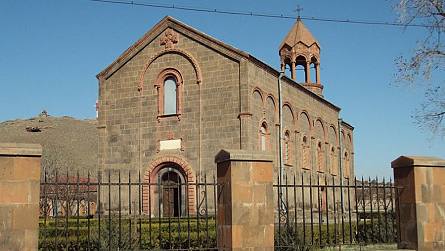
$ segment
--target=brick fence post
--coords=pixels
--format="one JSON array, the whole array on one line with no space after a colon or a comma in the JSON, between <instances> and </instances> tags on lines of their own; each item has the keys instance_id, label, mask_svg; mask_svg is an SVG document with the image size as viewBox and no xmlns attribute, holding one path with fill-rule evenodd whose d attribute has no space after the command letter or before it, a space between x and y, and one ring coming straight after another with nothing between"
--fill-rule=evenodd
<instances>
[{"instance_id":1,"label":"brick fence post","mask_svg":"<svg viewBox=\"0 0 445 251\"><path fill-rule=\"evenodd\" d=\"M445 160L431 157L410 157L402 156L390 163L393 169L395 181L395 185L403 187L400 192L398 214L400 230L400 241L398 245L399 248L405 248L414 249L422 251L429 250L445 250Z\"/></svg>"},{"instance_id":2,"label":"brick fence post","mask_svg":"<svg viewBox=\"0 0 445 251\"><path fill-rule=\"evenodd\" d=\"M28 144L0 143L0 250L21 250L25 251L38 249L38 235L39 227L38 223L39 215L40 166L40 163L42 150L40 145Z\"/></svg>"},{"instance_id":3,"label":"brick fence post","mask_svg":"<svg viewBox=\"0 0 445 251\"><path fill-rule=\"evenodd\" d=\"M272 155L267 155L263 152L256 152L240 150L221 150L215 158L217 165L217 182L222 185L219 187L217 208L218 212L217 219L217 242L218 250L274 250L274 215L273 182L273 172Z\"/></svg>"}]
</instances>

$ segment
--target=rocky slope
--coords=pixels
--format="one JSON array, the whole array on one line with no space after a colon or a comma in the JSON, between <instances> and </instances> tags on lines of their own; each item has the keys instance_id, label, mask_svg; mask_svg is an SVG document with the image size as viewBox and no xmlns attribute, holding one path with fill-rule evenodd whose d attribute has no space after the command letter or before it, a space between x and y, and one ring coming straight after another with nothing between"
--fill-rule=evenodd
<instances>
[{"instance_id":1,"label":"rocky slope","mask_svg":"<svg viewBox=\"0 0 445 251\"><path fill-rule=\"evenodd\" d=\"M79 171L84 175L89 169L92 173L97 171L97 155L98 141L96 125L96 120L80 120L65 116L63 117L55 117L49 116L44 113L36 117L23 120L18 119L16 120L5 121L0 123L0 142L13 143L36 143L41 144L43 148L42 165L42 172L45 168L49 171L59 170L64 173L68 170L74 174Z\"/></svg>"}]
</instances>

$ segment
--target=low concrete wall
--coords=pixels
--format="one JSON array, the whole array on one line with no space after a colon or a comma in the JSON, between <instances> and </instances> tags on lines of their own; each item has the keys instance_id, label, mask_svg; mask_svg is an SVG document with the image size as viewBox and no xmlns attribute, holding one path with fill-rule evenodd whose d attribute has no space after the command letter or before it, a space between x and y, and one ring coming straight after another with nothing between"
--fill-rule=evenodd
<instances>
[{"instance_id":1,"label":"low concrete wall","mask_svg":"<svg viewBox=\"0 0 445 251\"><path fill-rule=\"evenodd\" d=\"M217 240L218 250L274 250L274 217L273 174L272 156L269 156L263 153L250 152L239 150L229 150L227 151L222 151L216 156L218 184L224 184L219 188L222 189L221 195L218 199Z\"/></svg>"},{"instance_id":2,"label":"low concrete wall","mask_svg":"<svg viewBox=\"0 0 445 251\"><path fill-rule=\"evenodd\" d=\"M401 240L398 247L403 248L415 249L420 251L433 250L441 251L445 250L445 160L431 157L408 157L402 156L391 163L394 172L395 182L395 186L402 186L401 193L399 199L400 208L398 209L401 229L400 234Z\"/></svg>"},{"instance_id":3,"label":"low concrete wall","mask_svg":"<svg viewBox=\"0 0 445 251\"><path fill-rule=\"evenodd\" d=\"M39 194L40 190L40 165L42 149L40 145L30 144L12 144L0 143L0 250L37 250L38 244Z\"/></svg>"}]
</instances>

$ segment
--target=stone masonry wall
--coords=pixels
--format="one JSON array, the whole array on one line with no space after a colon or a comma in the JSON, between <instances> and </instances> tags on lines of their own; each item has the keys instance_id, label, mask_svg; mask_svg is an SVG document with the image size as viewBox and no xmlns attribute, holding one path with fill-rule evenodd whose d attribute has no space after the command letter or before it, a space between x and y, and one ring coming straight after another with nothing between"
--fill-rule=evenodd
<instances>
[{"instance_id":1,"label":"stone masonry wall","mask_svg":"<svg viewBox=\"0 0 445 251\"><path fill-rule=\"evenodd\" d=\"M400 187L399 201L398 206L400 230L400 238L399 248L406 248L415 249L421 251L434 251L445 250L445 187L444 183L445 177L445 160L431 157L411 156L402 156L391 163L394 173L395 185Z\"/></svg>"},{"instance_id":2,"label":"stone masonry wall","mask_svg":"<svg viewBox=\"0 0 445 251\"><path fill-rule=\"evenodd\" d=\"M300 172L302 168L302 136L307 135L309 143L311 168L316 174L317 168L317 162L315 158L317 145L320 141L323 155L322 159L324 168L320 173L339 175L338 170L335 172L331 169L334 163L330 157L332 146L335 150L335 165L338 165L339 143L338 126L339 110L321 100L317 95L313 95L302 90L296 86L297 84L283 76L282 84L283 106L283 131L289 131L290 135L290 161L285 164L290 173ZM267 150L275 154L274 163L278 164L278 101L278 75L271 72L254 64L250 63L248 69L249 97L249 110L252 114L250 133L251 147L252 150L259 150L259 129L262 121L266 121L269 127L270 139L269 141L270 149ZM342 142L344 152L347 151L349 155L349 165L347 177L353 177L353 134L352 127L342 126L343 134ZM310 125L304 128L302 126L304 118L302 113L307 113Z\"/></svg>"},{"instance_id":3,"label":"stone masonry wall","mask_svg":"<svg viewBox=\"0 0 445 251\"><path fill-rule=\"evenodd\" d=\"M0 250L15 250L26 251L37 250L38 244L38 236L39 226L38 222L39 216L40 167L40 163L42 150L40 145L30 144L18 144L0 143L0 223Z\"/></svg>"},{"instance_id":4,"label":"stone masonry wall","mask_svg":"<svg viewBox=\"0 0 445 251\"><path fill-rule=\"evenodd\" d=\"M99 127L102 126L99 160L103 169L125 169L138 170L139 156L141 160L143 174L147 172L150 162L167 155L178 155L183 157L194 172L194 176L204 172L211 176L216 169L212 159L222 147L239 148L240 142L239 121L237 117L239 110L239 63L235 60L225 56L194 38L189 37L187 31L178 27L174 27L178 35L178 41L174 48L186 52L197 62L202 74L202 81L198 83L195 70L189 59L178 53L167 53L155 59L150 65L143 75L143 85L142 98L137 89L145 66L152 56L166 49L161 44L162 31L141 51L137 54L110 77L102 82L100 86L100 96ZM154 84L159 73L166 68L175 68L181 73L184 80L182 102L182 114L178 120L176 116L158 119L158 95ZM159 140L182 139L182 149L167 151L159 151ZM141 149L139 149L139 140L141 140Z\"/></svg>"}]
</instances>

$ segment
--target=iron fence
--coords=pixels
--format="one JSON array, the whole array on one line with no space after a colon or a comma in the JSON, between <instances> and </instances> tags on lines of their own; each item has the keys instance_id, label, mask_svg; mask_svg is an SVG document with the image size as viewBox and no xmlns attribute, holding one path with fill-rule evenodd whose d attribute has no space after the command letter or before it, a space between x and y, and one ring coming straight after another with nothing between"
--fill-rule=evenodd
<instances>
[{"instance_id":1,"label":"iron fence","mask_svg":"<svg viewBox=\"0 0 445 251\"><path fill-rule=\"evenodd\" d=\"M199 181L190 180L174 172L167 172L141 177L140 172L111 170L106 172L95 173L94 177L89 173L85 176L55 173L43 175L40 190L40 213L39 250L127 250L138 249L203 250L216 249L217 200L223 190L213 176L210 180L205 176ZM275 245L276 249L295 249L299 247L315 247L319 248L343 245L360 245L384 243L394 243L399 241L399 228L396 210L398 206L398 195L401 190L390 181L375 179L341 179L332 176L310 175L286 177L274 185L276 202Z\"/></svg>"},{"instance_id":2,"label":"iron fence","mask_svg":"<svg viewBox=\"0 0 445 251\"><path fill-rule=\"evenodd\" d=\"M78 174L72 175L66 173L62 175L56 172L52 174L44 173L41 180L40 193L39 250L127 250L138 249L203 250L216 249L216 207L218 186L214 177L209 180L204 176L202 181L192 181L181 177L173 172L168 172L161 175L141 177L141 173L116 170L96 173L93 178L89 172L84 178Z\"/></svg>"},{"instance_id":3,"label":"iron fence","mask_svg":"<svg viewBox=\"0 0 445 251\"><path fill-rule=\"evenodd\" d=\"M384 179L346 179L341 180L337 177L317 174L286 177L279 181L274 186L277 204L275 216L275 249L289 249L315 247L319 248L346 245L363 245L385 243L395 243L399 241L399 228L396 210L399 202L398 197L402 188L394 186L392 180L388 181Z\"/></svg>"}]
</instances>

